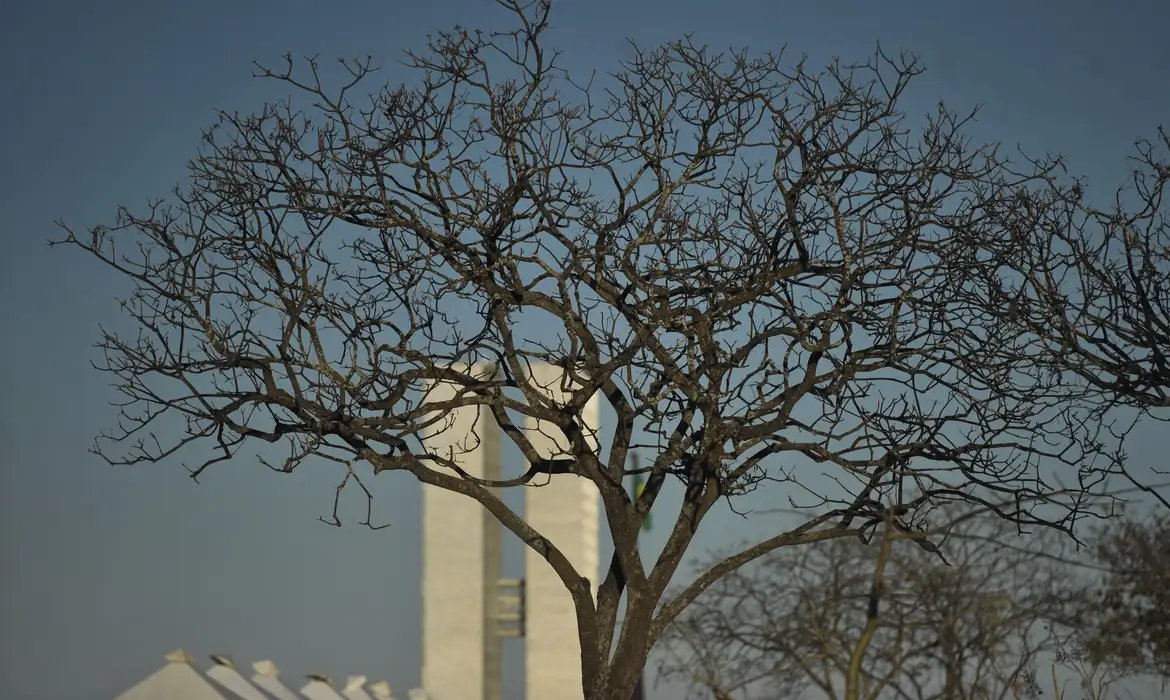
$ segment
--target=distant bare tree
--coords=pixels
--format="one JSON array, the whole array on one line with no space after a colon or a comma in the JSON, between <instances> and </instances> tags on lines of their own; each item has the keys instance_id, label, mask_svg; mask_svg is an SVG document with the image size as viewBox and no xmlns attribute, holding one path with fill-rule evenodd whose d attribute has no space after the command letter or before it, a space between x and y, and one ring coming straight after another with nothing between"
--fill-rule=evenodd
<instances>
[{"instance_id":1,"label":"distant bare tree","mask_svg":"<svg viewBox=\"0 0 1170 700\"><path fill-rule=\"evenodd\" d=\"M1069 571L1058 555L1066 543L1046 533L1020 535L999 520L970 519L950 527L944 542L950 565L899 538L887 538L867 546L854 540L838 540L818 546L784 550L720 580L675 621L665 638L664 673L687 681L701 696L730 699L794 697L807 690L843 700L1005 700L1025 691L1038 654L1052 645L1050 618L1063 616L1074 600L1065 584Z\"/></svg>"},{"instance_id":2,"label":"distant bare tree","mask_svg":"<svg viewBox=\"0 0 1170 700\"><path fill-rule=\"evenodd\" d=\"M216 451L192 475L265 443L288 442L291 451L278 472L321 458L342 464L343 485L394 470L478 501L555 569L576 601L586 699L627 700L655 639L687 605L722 576L776 548L869 532L896 503L898 527L913 531L937 504L958 501L985 503L1006 520L1066 529L1103 487L1108 447L1075 401L1077 392L1044 366L1005 314L989 282L1015 241L1006 228L987 225L989 214L1028 183L961 134L967 119L940 106L916 127L905 120L898 102L921 68L914 57L876 53L866 64L786 67L780 55L715 54L686 40L634 52L618 72L584 86L560 69L546 41L550 3L501 0L516 29L499 33L455 29L430 38L427 52L406 54L416 81L358 94L374 67L369 59L342 62L342 86L328 89L320 64L259 71L295 95L249 116L223 110L174 196L80 233L66 227L64 241L92 254L135 286L122 308L139 328L136 337L104 332L100 347L123 395L116 431L100 437L95 451L115 464L154 463L202 442ZM616 552L595 599L588 577L502 501L496 489L529 486L551 472L574 473L599 487ZM718 503L769 483L808 515L806 522L720 560L669 601L663 597L700 523ZM491 483L461 471L459 455L427 449L421 436L445 428L452 411L472 405L497 422L531 467ZM636 533L668 482L681 484L682 500L661 555L649 566L639 555ZM597 452L581 412L599 391L615 418L613 435ZM531 361L563 366L571 381L564 401L556 401L531 377ZM567 445L559 455L541 454L519 427L524 419L542 419ZM622 484L630 449L650 451L645 490L633 501ZM426 389L436 382L457 388L442 400ZM833 488L810 488L819 472ZM493 374L467 368L491 362Z\"/></svg>"},{"instance_id":3,"label":"distant bare tree","mask_svg":"<svg viewBox=\"0 0 1170 700\"><path fill-rule=\"evenodd\" d=\"M1080 621L1080 647L1088 659L1095 663L1106 663L1119 668L1170 679L1170 516L1160 513L1147 519L1130 518L1109 522L1102 528L1093 544L1091 560L1103 573L1101 581L1090 587Z\"/></svg>"},{"instance_id":4,"label":"distant bare tree","mask_svg":"<svg viewBox=\"0 0 1170 700\"><path fill-rule=\"evenodd\" d=\"M1074 631L1055 635L1052 644L1054 651L1043 681L1034 673L1028 674L1023 696L1032 700L1043 699L1050 688L1054 700L1074 700L1067 690L1070 683L1075 683L1079 692L1078 700L1104 700L1121 699L1114 691L1115 686L1131 674L1131 669L1100 659L1095 659L1086 650L1083 643L1083 635ZM1072 678L1061 679L1062 671L1071 672Z\"/></svg>"}]
</instances>

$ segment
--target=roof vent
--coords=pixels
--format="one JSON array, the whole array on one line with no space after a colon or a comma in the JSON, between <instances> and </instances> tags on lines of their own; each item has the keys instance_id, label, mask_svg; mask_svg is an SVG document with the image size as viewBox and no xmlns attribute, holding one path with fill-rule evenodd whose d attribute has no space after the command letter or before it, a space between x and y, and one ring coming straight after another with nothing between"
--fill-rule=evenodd
<instances>
[{"instance_id":1,"label":"roof vent","mask_svg":"<svg viewBox=\"0 0 1170 700\"><path fill-rule=\"evenodd\" d=\"M180 648L164 656L166 660L171 663L184 663L190 665L194 665L194 658L186 651Z\"/></svg>"},{"instance_id":2,"label":"roof vent","mask_svg":"<svg viewBox=\"0 0 1170 700\"><path fill-rule=\"evenodd\" d=\"M275 678L279 675L279 671L275 664L270 660L261 660L263 661L254 662L252 666L255 673L262 676Z\"/></svg>"}]
</instances>

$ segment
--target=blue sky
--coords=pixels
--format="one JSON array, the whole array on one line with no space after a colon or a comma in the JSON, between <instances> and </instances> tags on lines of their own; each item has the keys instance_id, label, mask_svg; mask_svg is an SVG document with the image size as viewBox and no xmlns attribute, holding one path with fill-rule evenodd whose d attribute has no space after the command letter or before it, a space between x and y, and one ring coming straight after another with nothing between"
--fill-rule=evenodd
<instances>
[{"instance_id":1,"label":"blue sky","mask_svg":"<svg viewBox=\"0 0 1170 700\"><path fill-rule=\"evenodd\" d=\"M279 477L247 459L220 467L195 486L178 464L114 470L85 452L94 435L112 421L107 377L90 369L98 322L117 328L120 282L77 251L46 248L58 217L80 227L110 220L116 206L166 194L180 177L216 107L249 112L281 92L250 77L252 60L273 63L284 53L333 57L372 54L391 69L401 49L422 47L425 34L455 25L492 27L505 18L489 0L310 2L306 0L176 3L117 0L95 3L5 3L0 11L0 53L5 72L0 111L0 317L4 330L0 353L0 697L21 700L114 696L162 663L162 654L182 645L198 654L225 651L244 661L270 657L293 675L321 669L337 678L353 672L386 679L401 693L418 682L419 489L405 476L379 477L375 517L393 525L376 533L357 526L361 502L352 501L341 530L317 522L330 508L335 474L324 470ZM1170 46L1165 37L1170 8L1165 2L808 2L555 0L553 38L573 71L612 69L627 52L626 36L648 46L693 32L698 43L808 53L815 64L834 56L865 59L875 42L920 53L930 71L913 85L907 106L921 114L941 98L960 111L982 102L985 111L970 133L976 137L1066 154L1074 171L1089 175L1091 191L1118 183L1134 139L1170 123ZM712 546L767 530L768 522L745 523L729 515L710 521L698 547ZM1147 463L1157 455L1150 428L1130 448L1135 463ZM519 649L509 648L514 690Z\"/></svg>"}]
</instances>

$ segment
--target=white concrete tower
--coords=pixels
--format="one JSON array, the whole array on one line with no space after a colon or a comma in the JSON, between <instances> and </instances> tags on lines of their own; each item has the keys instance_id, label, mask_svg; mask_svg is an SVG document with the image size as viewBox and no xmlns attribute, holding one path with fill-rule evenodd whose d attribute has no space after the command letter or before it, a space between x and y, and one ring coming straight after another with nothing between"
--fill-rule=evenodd
<instances>
[{"instance_id":1,"label":"white concrete tower","mask_svg":"<svg viewBox=\"0 0 1170 700\"><path fill-rule=\"evenodd\" d=\"M501 641L496 629L500 566L500 523L484 508L472 498L423 484L423 564L422 585L423 613L422 686L431 700L501 700ZM465 407L456 409L429 429L425 439L428 450L453 457L467 473L478 478L498 479L500 474L500 450L499 427L487 408ZM456 387L450 383L437 383L430 388L427 401L443 401L454 396ZM493 367L477 364L472 367L476 375L488 379Z\"/></svg>"},{"instance_id":2,"label":"white concrete tower","mask_svg":"<svg viewBox=\"0 0 1170 700\"><path fill-rule=\"evenodd\" d=\"M583 696L580 651L575 613L571 597L561 580L545 560L528 547L525 557L526 582L525 613L526 697L530 700L581 700ZM541 485L526 489L526 521L537 531L546 537L567 557L579 574L591 579L596 594L599 572L599 495L595 484L588 479L572 475L557 475L552 477L538 476L532 483ZM556 426L529 419L526 432L535 449L545 457L567 454L568 441ZM553 401L564 401L567 396L563 370L555 366L534 364L531 368L533 383L541 387ZM597 433L600 421L598 396L594 395L585 407L582 428L597 449Z\"/></svg>"}]
</instances>

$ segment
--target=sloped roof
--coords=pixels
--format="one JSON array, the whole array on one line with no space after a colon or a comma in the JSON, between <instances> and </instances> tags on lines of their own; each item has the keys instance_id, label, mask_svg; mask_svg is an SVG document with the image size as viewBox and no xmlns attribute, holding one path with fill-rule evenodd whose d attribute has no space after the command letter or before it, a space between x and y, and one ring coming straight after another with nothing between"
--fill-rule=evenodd
<instances>
[{"instance_id":1,"label":"sloped roof","mask_svg":"<svg viewBox=\"0 0 1170 700\"><path fill-rule=\"evenodd\" d=\"M370 685L369 688L370 693L378 700L391 700L392 694L389 684L385 681L379 681Z\"/></svg>"},{"instance_id":2,"label":"sloped roof","mask_svg":"<svg viewBox=\"0 0 1170 700\"><path fill-rule=\"evenodd\" d=\"M213 665L206 671L206 675L228 691L230 697L242 700L272 700L246 680L235 668L231 658L225 655L212 655Z\"/></svg>"},{"instance_id":3,"label":"sloped roof","mask_svg":"<svg viewBox=\"0 0 1170 700\"><path fill-rule=\"evenodd\" d=\"M309 675L309 682L300 691L301 695L310 700L347 700L335 691L326 677L315 674Z\"/></svg>"},{"instance_id":4,"label":"sloped roof","mask_svg":"<svg viewBox=\"0 0 1170 700\"><path fill-rule=\"evenodd\" d=\"M373 700L373 698L368 694L364 688L368 677L360 676L349 676L345 686L342 691L342 695L348 700Z\"/></svg>"},{"instance_id":5,"label":"sloped roof","mask_svg":"<svg viewBox=\"0 0 1170 700\"><path fill-rule=\"evenodd\" d=\"M277 700L304 700L299 698L279 680L279 671L274 663L268 659L251 664L255 672L251 679L253 683Z\"/></svg>"},{"instance_id":6,"label":"sloped roof","mask_svg":"<svg viewBox=\"0 0 1170 700\"><path fill-rule=\"evenodd\" d=\"M194 668L192 656L180 649L165 656L168 663L160 669L117 697L117 700L226 700L205 677Z\"/></svg>"},{"instance_id":7,"label":"sloped roof","mask_svg":"<svg viewBox=\"0 0 1170 700\"><path fill-rule=\"evenodd\" d=\"M281 683L276 665L270 660L259 661L252 664L254 672L249 682L236 668L231 658L226 655L211 655L212 665L205 673L195 667L193 656L181 649L166 655L167 664L148 677L120 695L114 700L393 700L389 685L385 680L367 684L366 676L349 676L340 692L334 689L328 678L319 674L310 674L308 683L297 694ZM411 700L426 700L426 694L417 689L410 692Z\"/></svg>"}]
</instances>

